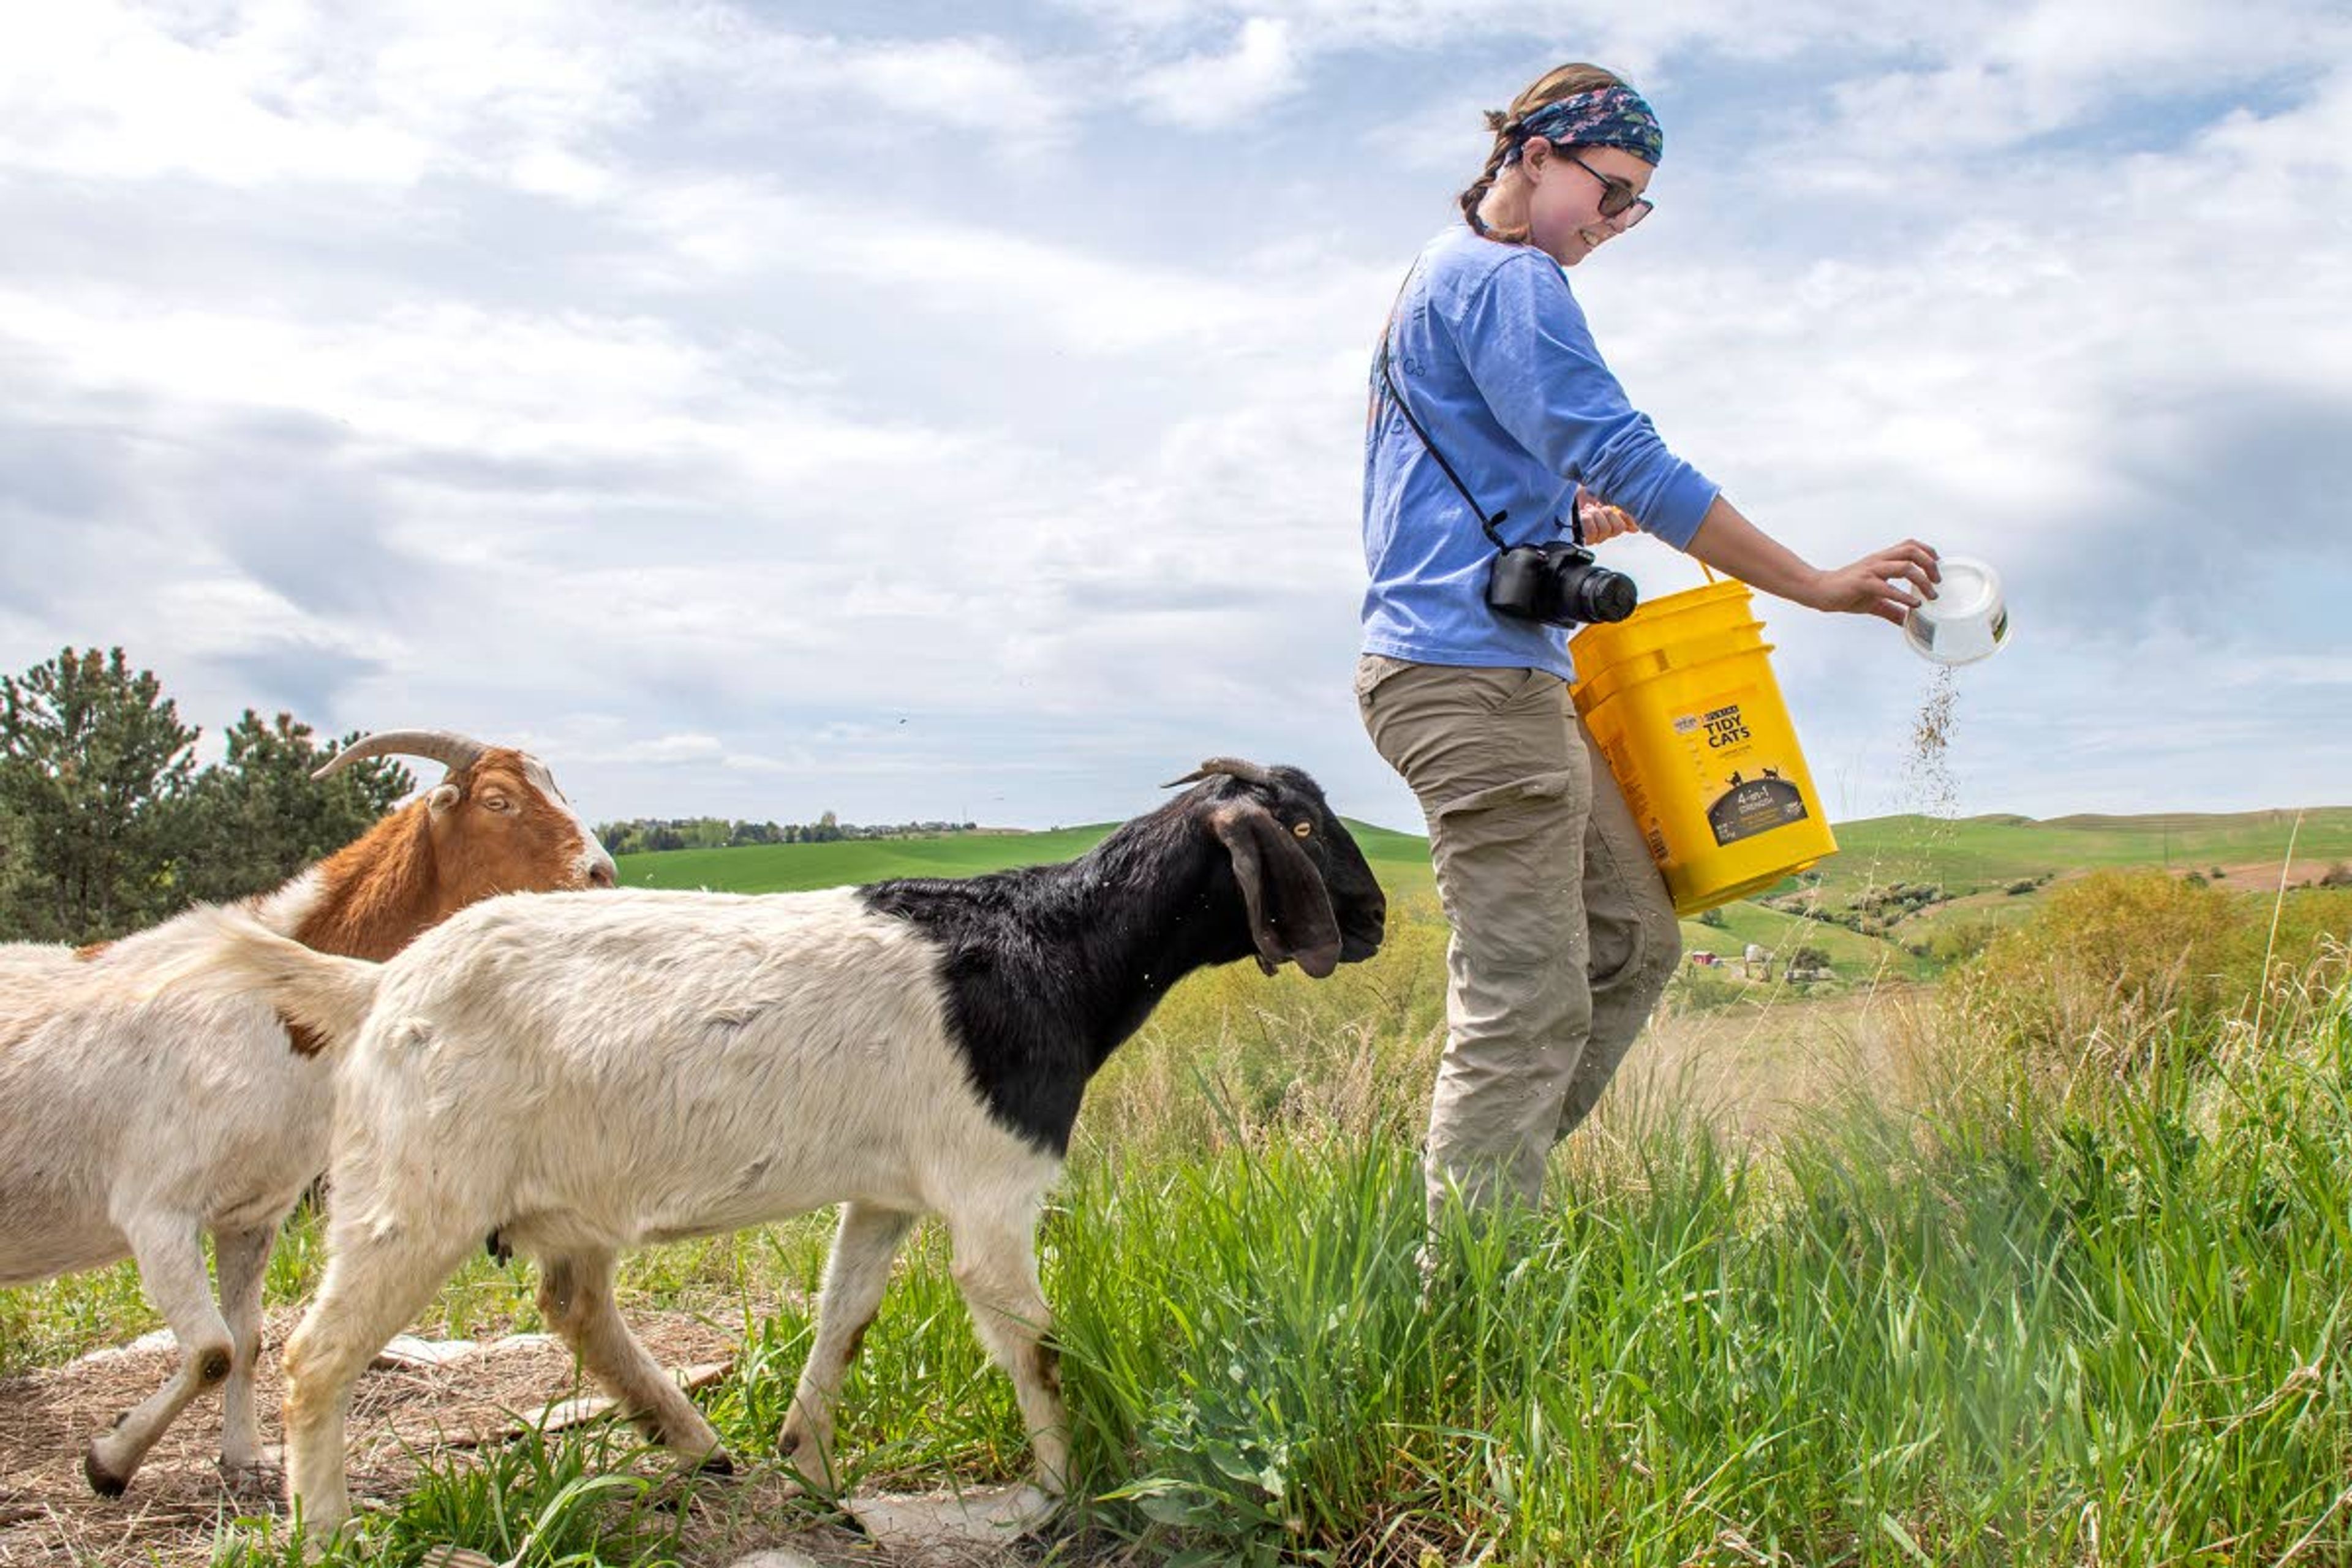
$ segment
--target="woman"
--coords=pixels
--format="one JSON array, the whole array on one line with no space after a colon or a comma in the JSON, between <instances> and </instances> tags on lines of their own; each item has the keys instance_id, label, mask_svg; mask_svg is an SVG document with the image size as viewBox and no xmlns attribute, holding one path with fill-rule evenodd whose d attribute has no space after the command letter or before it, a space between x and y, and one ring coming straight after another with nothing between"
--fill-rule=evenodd
<instances>
[{"instance_id":1,"label":"woman","mask_svg":"<svg viewBox=\"0 0 2352 1568\"><path fill-rule=\"evenodd\" d=\"M1548 1150L1589 1115L1680 959L1679 931L1666 889L1621 795L1568 699L1567 629L1492 607L1487 584L1498 547L1566 539L1571 507L1591 543L1635 527L1760 590L1818 610L1874 615L1896 623L1937 578L1935 552L1909 540L1832 572L1816 569L1753 525L1631 405L1596 348L1564 274L1643 219L1663 137L1651 108L1610 71L1572 64L1548 74L1488 121L1496 138L1484 174L1461 196L1462 217L1426 246L1397 301L1378 363L1367 446L1364 537L1370 574L1356 696L1373 744L1414 790L1426 816L1440 896L1450 921L1448 1032L1425 1153L1432 1217L1454 1192L1477 1209L1538 1200Z\"/></svg>"}]
</instances>

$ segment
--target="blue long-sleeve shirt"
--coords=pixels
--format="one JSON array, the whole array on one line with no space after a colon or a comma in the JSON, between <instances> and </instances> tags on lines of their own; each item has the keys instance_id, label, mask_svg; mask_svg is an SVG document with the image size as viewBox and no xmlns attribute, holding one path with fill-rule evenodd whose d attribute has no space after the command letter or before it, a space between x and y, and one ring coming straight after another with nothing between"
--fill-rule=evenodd
<instances>
[{"instance_id":1,"label":"blue long-sleeve shirt","mask_svg":"<svg viewBox=\"0 0 2352 1568\"><path fill-rule=\"evenodd\" d=\"M1718 488L1669 449L1602 361L1561 268L1538 248L1490 242L1455 222L1426 246L1391 322L1391 371L1422 426L1486 511L1507 510L1500 533L1513 545L1568 538L1568 515L1580 485L1632 514L1646 532L1679 549L1688 544ZM1364 651L1434 665L1535 668L1572 679L1565 629L1497 614L1484 600L1494 550L1473 512L1382 387L1376 360L1367 443L1362 532L1370 581L1362 608Z\"/></svg>"}]
</instances>

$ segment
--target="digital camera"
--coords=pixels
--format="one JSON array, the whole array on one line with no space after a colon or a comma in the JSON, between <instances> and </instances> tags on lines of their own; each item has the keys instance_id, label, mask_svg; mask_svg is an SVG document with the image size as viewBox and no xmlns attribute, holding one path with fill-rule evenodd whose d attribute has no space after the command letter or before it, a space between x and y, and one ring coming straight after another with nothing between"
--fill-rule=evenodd
<instances>
[{"instance_id":1,"label":"digital camera","mask_svg":"<svg viewBox=\"0 0 2352 1568\"><path fill-rule=\"evenodd\" d=\"M1591 550L1566 541L1505 547L1494 557L1486 602L1498 613L1564 626L1625 620L1638 606L1638 586L1625 574L1597 565Z\"/></svg>"}]
</instances>

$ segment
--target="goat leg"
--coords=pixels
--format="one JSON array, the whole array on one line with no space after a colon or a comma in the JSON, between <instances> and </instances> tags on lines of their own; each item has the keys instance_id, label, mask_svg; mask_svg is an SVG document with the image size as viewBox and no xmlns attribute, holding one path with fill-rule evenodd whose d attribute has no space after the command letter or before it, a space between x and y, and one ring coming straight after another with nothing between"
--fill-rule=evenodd
<instances>
[{"instance_id":1,"label":"goat leg","mask_svg":"<svg viewBox=\"0 0 2352 1568\"><path fill-rule=\"evenodd\" d=\"M714 1473L731 1473L732 1464L715 1431L681 1388L628 1329L613 1297L617 1258L612 1250L598 1247L543 1258L538 1301L544 1318L572 1349L582 1363L616 1400L621 1410L645 1436Z\"/></svg>"},{"instance_id":2,"label":"goat leg","mask_svg":"<svg viewBox=\"0 0 2352 1568\"><path fill-rule=\"evenodd\" d=\"M331 1230L329 1264L317 1297L286 1346L287 1389L284 1406L288 1501L311 1540L323 1540L338 1531L351 1515L345 1472L345 1425L354 1383L383 1346L419 1314L470 1249L478 1232L467 1227L452 1236L433 1232L413 1215L386 1240L356 1224L337 1224Z\"/></svg>"},{"instance_id":3,"label":"goat leg","mask_svg":"<svg viewBox=\"0 0 2352 1568\"><path fill-rule=\"evenodd\" d=\"M779 1444L803 1484L835 1489L834 1406L842 1383L887 1290L892 1261L913 1223L912 1215L853 1201L844 1205L821 1296L815 1337L800 1378Z\"/></svg>"},{"instance_id":4,"label":"goat leg","mask_svg":"<svg viewBox=\"0 0 2352 1568\"><path fill-rule=\"evenodd\" d=\"M256 1409L255 1383L261 1350L261 1304L267 1265L275 1243L275 1224L239 1231L215 1232L215 1267L219 1301L232 1342L233 1363L223 1391L222 1468L233 1478L265 1468L268 1461L260 1442Z\"/></svg>"},{"instance_id":5,"label":"goat leg","mask_svg":"<svg viewBox=\"0 0 2352 1568\"><path fill-rule=\"evenodd\" d=\"M85 1452L84 1474L92 1489L103 1497L120 1496L153 1445L195 1394L222 1384L230 1374L234 1359L231 1332L214 1304L196 1223L192 1215L142 1215L126 1227L146 1295L176 1336L181 1360L172 1378L163 1387L90 1441Z\"/></svg>"},{"instance_id":6,"label":"goat leg","mask_svg":"<svg viewBox=\"0 0 2352 1568\"><path fill-rule=\"evenodd\" d=\"M1052 1343L1050 1314L1038 1282L1034 1241L1035 1206L1034 1200L1018 1216L978 1213L949 1215L955 1257L951 1270L982 1341L1013 1381L1033 1449L1035 1485L1049 1497L1062 1497L1068 1481L1069 1426L1061 1394L1058 1353Z\"/></svg>"}]
</instances>

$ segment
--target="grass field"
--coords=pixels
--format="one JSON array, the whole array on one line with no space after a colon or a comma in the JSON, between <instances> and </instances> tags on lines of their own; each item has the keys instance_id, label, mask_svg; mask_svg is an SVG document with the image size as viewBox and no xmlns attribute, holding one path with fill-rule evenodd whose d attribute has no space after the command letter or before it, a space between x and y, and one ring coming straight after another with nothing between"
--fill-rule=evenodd
<instances>
[{"instance_id":1,"label":"grass field","mask_svg":"<svg viewBox=\"0 0 2352 1568\"><path fill-rule=\"evenodd\" d=\"M2050 885L2096 870L2139 868L2227 872L2222 884L2251 893L2276 889L2293 843L2292 879L2307 881L2352 858L2352 807L2304 812L2063 818L2042 823L2011 816L1942 820L1908 815L1839 824L1840 853L1817 867L1806 905L1838 911L1895 884L1934 883L1946 897L1869 932L1748 900L1726 907L1711 924L1684 921L1685 948L1738 958L1751 942L1780 957L1805 945L1825 952L1842 984L1867 984L1886 976L1925 978L1941 968L1946 955L1926 952L1958 927L2000 929L2032 918ZM1030 834L1008 833L657 853L623 857L618 865L624 885L765 892L824 888L904 877L963 875L1073 858L1097 842L1109 824ZM1434 889L1423 837L1352 821L1349 826L1391 897L1413 900ZM2005 889L2020 881L2043 879L2045 885L2015 896Z\"/></svg>"},{"instance_id":2,"label":"grass field","mask_svg":"<svg viewBox=\"0 0 2352 1568\"><path fill-rule=\"evenodd\" d=\"M1960 887L1987 887L2036 875L2137 867L2267 868L2274 879L2293 837L2298 876L2336 861L2352 862L2352 806L2303 812L2074 817L2040 821L2011 816L1945 820L1906 815L1837 824L1840 853L1818 868L1825 889L1844 893L1895 879L1926 879ZM624 856L618 864L625 885L674 888L705 887L748 892L813 889L908 876L954 876L1069 858L1098 841L1110 824L1034 833L996 833L667 852ZM1349 828L1386 881L1392 872L1402 879L1395 889L1412 893L1429 887L1425 842L1420 836L1349 821Z\"/></svg>"},{"instance_id":3,"label":"grass field","mask_svg":"<svg viewBox=\"0 0 2352 1568\"><path fill-rule=\"evenodd\" d=\"M1871 818L1837 826L1841 854L1822 866L1825 883L1832 887L1870 878L1915 876L1961 885L1988 885L2050 871L2071 872L2154 866L2180 870L2228 868L2269 868L2274 877L2293 839L2297 866L2352 860L2352 807L2218 815L2178 814L2129 816L2075 816L2038 821L2014 816L1982 816L1948 821L1908 816Z\"/></svg>"},{"instance_id":4,"label":"grass field","mask_svg":"<svg viewBox=\"0 0 2352 1568\"><path fill-rule=\"evenodd\" d=\"M1188 979L1095 1082L1043 1240L1078 1452L1076 1500L1024 1560L1084 1564L2352 1564L2352 1000L2338 929L2294 975L2267 968L2261 900L2192 902L2245 928L2264 997L2187 1000L2148 910L2179 902L2117 898L2111 926L2075 911L2015 983L2049 991L2055 1032L2020 1036L1995 1005L1998 965L1928 988L1891 971L1874 989L1662 1017L1590 1127L1561 1151L1544 1210L1508 1228L1445 1227L1426 1290L1416 1141L1444 1030L1444 931L1417 838L1363 834L1398 898L1382 954L1319 983L1238 964ZM683 1486L619 1436L593 1431L436 1456L341 1562L415 1568L450 1542L514 1564L725 1564L706 1518L756 1497L806 1338L826 1231L814 1218L637 1254L622 1278L626 1311L692 1311L739 1346L734 1371L700 1397L751 1474ZM1020 1418L962 1317L942 1239L926 1228L908 1252L844 1398L844 1447L853 1487L989 1483L1019 1474ZM154 1323L127 1266L0 1295L0 1376L118 1342ZM125 1504L71 1503L140 1552L33 1556L40 1524L0 1525L0 1561L289 1566L304 1559L267 1516L226 1506L141 1538L138 1486ZM628 881L856 880L949 852L889 842L632 858ZM530 1269L475 1259L442 1292L424 1327L472 1337L537 1325ZM2125 865L2168 829L1998 825L1967 851L1994 879L2052 868L2040 848L2082 841ZM273 1304L299 1301L321 1266L314 1224L293 1231L269 1277ZM1003 864L1087 843L1068 835L927 841ZM761 1506L758 1525L859 1550L807 1501ZM1769 910L1736 909L1706 934L1851 932ZM0 1475L0 1488L78 1484L71 1441L33 1479ZM2105 932L2153 932L2120 963Z\"/></svg>"},{"instance_id":5,"label":"grass field","mask_svg":"<svg viewBox=\"0 0 2352 1568\"><path fill-rule=\"evenodd\" d=\"M1114 825L1104 824L1032 833L992 833L657 852L623 856L616 863L623 886L709 889L750 893L807 890L901 878L955 877L1074 858L1100 840ZM1349 827L1391 895L1427 891L1433 885L1423 838L1351 821Z\"/></svg>"}]
</instances>

